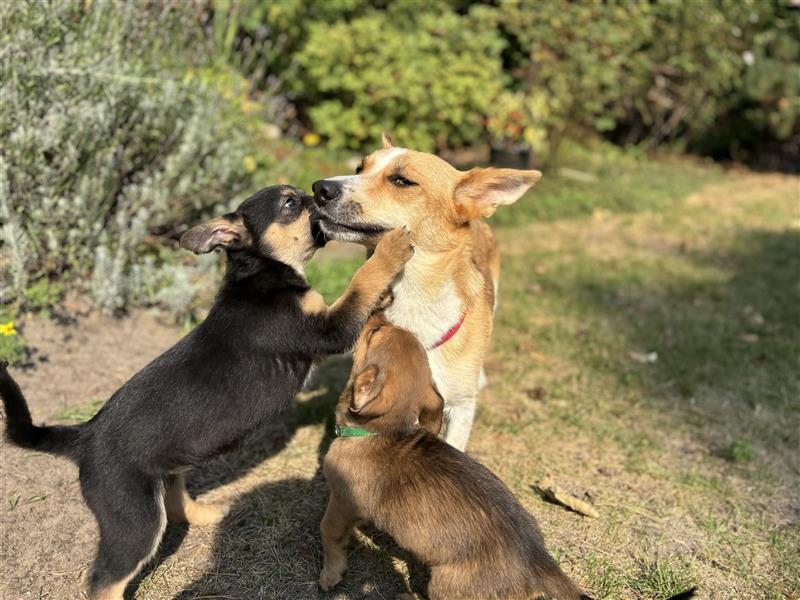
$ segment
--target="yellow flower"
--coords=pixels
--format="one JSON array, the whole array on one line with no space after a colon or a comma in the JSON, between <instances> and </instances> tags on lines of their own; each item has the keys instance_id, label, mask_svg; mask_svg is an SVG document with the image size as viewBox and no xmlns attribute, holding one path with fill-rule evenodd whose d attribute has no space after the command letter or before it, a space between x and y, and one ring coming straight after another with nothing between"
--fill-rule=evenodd
<instances>
[{"instance_id":1,"label":"yellow flower","mask_svg":"<svg viewBox=\"0 0 800 600\"><path fill-rule=\"evenodd\" d=\"M249 174L255 171L257 167L257 162L255 158L251 155L246 155L243 159L243 164L245 169Z\"/></svg>"},{"instance_id":2,"label":"yellow flower","mask_svg":"<svg viewBox=\"0 0 800 600\"><path fill-rule=\"evenodd\" d=\"M6 323L0 324L0 335L7 336L12 336L17 334L14 324L13 320Z\"/></svg>"},{"instance_id":3,"label":"yellow flower","mask_svg":"<svg viewBox=\"0 0 800 600\"><path fill-rule=\"evenodd\" d=\"M320 143L321 139L318 134L313 132L308 132L303 137L303 143L307 146L311 147L316 146Z\"/></svg>"}]
</instances>

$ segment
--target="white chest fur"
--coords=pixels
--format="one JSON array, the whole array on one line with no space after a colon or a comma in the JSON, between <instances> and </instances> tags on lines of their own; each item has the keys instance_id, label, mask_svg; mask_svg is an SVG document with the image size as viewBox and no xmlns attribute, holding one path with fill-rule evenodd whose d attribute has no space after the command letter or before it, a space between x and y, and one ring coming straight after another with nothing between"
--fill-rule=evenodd
<instances>
[{"instance_id":1,"label":"white chest fur","mask_svg":"<svg viewBox=\"0 0 800 600\"><path fill-rule=\"evenodd\" d=\"M440 267L432 255L417 251L414 257L407 263L403 274L393 287L394 301L386 311L387 317L395 324L412 331L426 348L433 346L450 327L457 323L464 310L464 301L459 297L452 280L443 273L437 272Z\"/></svg>"},{"instance_id":2,"label":"white chest fur","mask_svg":"<svg viewBox=\"0 0 800 600\"><path fill-rule=\"evenodd\" d=\"M432 348L450 328L456 324L464 313L466 307L452 280L434 255L428 254L423 251L418 251L407 265L401 278L393 287L394 301L385 313L391 322L414 333L426 349ZM475 369L468 367L466 373L456 372L444 356L441 347L428 351L428 357L434 380L440 393L448 404L461 398L472 397L476 390L480 365Z\"/></svg>"}]
</instances>

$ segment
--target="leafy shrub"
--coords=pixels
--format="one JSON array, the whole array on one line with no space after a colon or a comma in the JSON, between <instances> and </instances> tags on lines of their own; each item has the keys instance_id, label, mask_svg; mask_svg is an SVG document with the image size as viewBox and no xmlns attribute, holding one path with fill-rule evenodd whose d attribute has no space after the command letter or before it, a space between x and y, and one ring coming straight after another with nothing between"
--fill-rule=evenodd
<instances>
[{"instance_id":1,"label":"leafy shrub","mask_svg":"<svg viewBox=\"0 0 800 600\"><path fill-rule=\"evenodd\" d=\"M504 42L494 29L490 13L483 7L475 6L465 14L459 14L440 2L422 7L415 3L395 3L384 11L371 11L353 20L336 22L318 21L309 26L308 40L297 57L303 76L298 88L302 93L315 131L325 136L332 147L356 149L376 141L383 129L391 129L403 143L424 151L478 141L484 135L484 120L497 96L502 92L504 80L501 58Z\"/></svg>"},{"instance_id":2,"label":"leafy shrub","mask_svg":"<svg viewBox=\"0 0 800 600\"><path fill-rule=\"evenodd\" d=\"M705 2L661 2L612 0L600 3L554 0L535 4L525 0L444 0L426 3L349 0L338 2L248 4L283 42L279 59L270 54L268 77L282 79L284 88L292 92L302 123L325 136L333 147L357 149L374 144L381 129L390 128L409 145L425 149L487 142L503 148L535 147L541 158L555 157L562 139L595 132L621 143L676 144L721 155L743 145L750 152L766 140L791 140L800 149L799 105L800 11L780 2L752 0L716 0ZM249 17L244 38L256 37L258 19Z\"/></svg>"},{"instance_id":3,"label":"leafy shrub","mask_svg":"<svg viewBox=\"0 0 800 600\"><path fill-rule=\"evenodd\" d=\"M158 281L159 288L186 278L173 268L163 269L146 242L152 234L169 236L188 219L254 189L254 172L265 159L252 157L252 137L242 99L233 97L231 81L224 81L226 99L203 69L207 45L196 4L78 3L27 1L3 4L2 110L0 124L3 146L0 158L0 217L2 221L3 259L11 267L2 273L2 300L20 298L29 282L56 275L69 276L90 286L97 303L107 310L117 309L141 295L147 281ZM242 79L223 70L222 77Z\"/></svg>"},{"instance_id":4,"label":"leafy shrub","mask_svg":"<svg viewBox=\"0 0 800 600\"><path fill-rule=\"evenodd\" d=\"M547 140L547 144L539 148L545 154L555 155L561 142L570 130L585 128L601 132L611 130L626 111L621 100L625 89L634 84L632 72L639 70L632 64L642 59L636 56L636 50L649 35L650 27L645 15L649 9L647 4L623 3L607 5L596 3L543 2L534 11L528 3L521 1L502 2L497 8L499 23L509 36L510 44L507 54L514 80L512 85L519 125L516 131L506 131L506 136L512 140L516 137L530 143ZM502 120L506 113L500 104L498 118Z\"/></svg>"},{"instance_id":5,"label":"leafy shrub","mask_svg":"<svg viewBox=\"0 0 800 600\"><path fill-rule=\"evenodd\" d=\"M616 141L628 143L646 142L649 146L680 140L686 147L731 147L739 137L758 137L760 131L784 140L797 133L800 73L796 67L800 52L800 13L778 3L730 0L673 3L631 2L583 3L554 0L533 7L522 0L508 0L497 4L498 20L510 39L506 55L516 97L510 104L519 116L516 128L502 130L507 138L529 142L546 139L552 156L564 137L588 130L607 134ZM497 119L501 124L508 118L500 103ZM736 119L719 120L732 113L741 117Z\"/></svg>"}]
</instances>

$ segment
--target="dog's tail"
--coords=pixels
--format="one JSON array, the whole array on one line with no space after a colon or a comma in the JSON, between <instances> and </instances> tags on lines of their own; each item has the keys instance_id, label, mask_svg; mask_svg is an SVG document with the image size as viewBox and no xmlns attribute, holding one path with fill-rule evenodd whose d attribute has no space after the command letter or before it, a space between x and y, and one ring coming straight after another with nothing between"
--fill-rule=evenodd
<instances>
[{"instance_id":1,"label":"dog's tail","mask_svg":"<svg viewBox=\"0 0 800 600\"><path fill-rule=\"evenodd\" d=\"M0 391L6 415L6 437L12 443L20 447L50 453L75 459L77 455L80 426L37 426L33 424L26 400L18 385L8 372L6 361L0 360Z\"/></svg>"}]
</instances>

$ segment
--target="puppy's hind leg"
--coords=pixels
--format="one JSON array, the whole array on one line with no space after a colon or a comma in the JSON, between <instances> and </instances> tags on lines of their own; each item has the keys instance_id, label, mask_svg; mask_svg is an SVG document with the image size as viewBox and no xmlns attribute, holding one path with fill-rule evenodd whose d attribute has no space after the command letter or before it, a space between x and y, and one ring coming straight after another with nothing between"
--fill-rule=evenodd
<instances>
[{"instance_id":1,"label":"puppy's hind leg","mask_svg":"<svg viewBox=\"0 0 800 600\"><path fill-rule=\"evenodd\" d=\"M198 502L191 498L185 487L185 476L182 472L170 476L166 479L165 504L167 516L170 521L186 523L193 525L209 525L219 523L228 513L230 505L223 503L204 503Z\"/></svg>"},{"instance_id":2,"label":"puppy's hind leg","mask_svg":"<svg viewBox=\"0 0 800 600\"><path fill-rule=\"evenodd\" d=\"M444 417L445 425L444 439L450 445L463 451L466 448L475 414L476 406L476 400L474 396L470 398L452 401L446 408Z\"/></svg>"},{"instance_id":3,"label":"puppy's hind leg","mask_svg":"<svg viewBox=\"0 0 800 600\"><path fill-rule=\"evenodd\" d=\"M341 501L336 493L332 492L320 527L324 554L324 562L319 581L320 587L325 591L336 585L341 579L347 565L347 557L346 548L352 532L358 520L349 507Z\"/></svg>"},{"instance_id":4,"label":"puppy's hind leg","mask_svg":"<svg viewBox=\"0 0 800 600\"><path fill-rule=\"evenodd\" d=\"M101 481L98 477L92 482L82 480L82 490L87 503L97 519L100 530L100 540L96 557L88 576L88 596L90 600L122 600L126 585L155 554L166 525L166 517L163 500L163 487L161 479L119 472L106 475Z\"/></svg>"}]
</instances>

